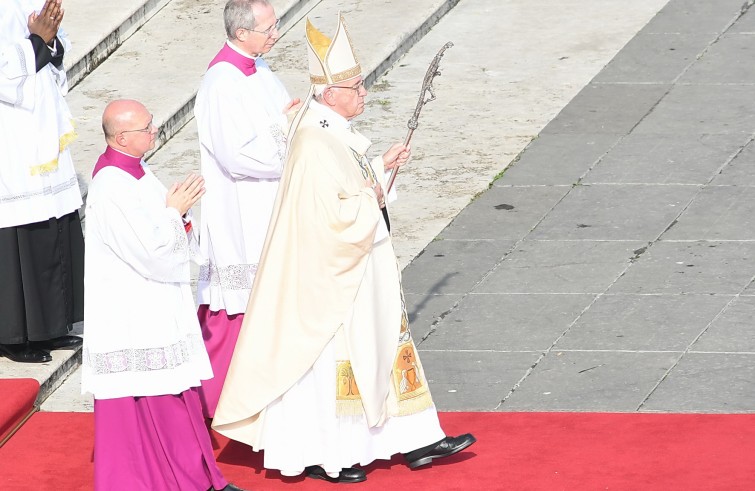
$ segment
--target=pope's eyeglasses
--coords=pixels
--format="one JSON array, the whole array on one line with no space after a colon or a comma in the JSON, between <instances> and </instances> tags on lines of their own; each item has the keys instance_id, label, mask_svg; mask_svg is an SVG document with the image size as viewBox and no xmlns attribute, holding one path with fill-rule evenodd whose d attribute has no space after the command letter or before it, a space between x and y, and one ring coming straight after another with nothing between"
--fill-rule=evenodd
<instances>
[{"instance_id":1,"label":"pope's eyeglasses","mask_svg":"<svg viewBox=\"0 0 755 491\"><path fill-rule=\"evenodd\" d=\"M353 86L331 86L331 88L337 88L354 90L354 91L358 92L363 88L365 88L364 81L365 80L361 80L359 83Z\"/></svg>"}]
</instances>

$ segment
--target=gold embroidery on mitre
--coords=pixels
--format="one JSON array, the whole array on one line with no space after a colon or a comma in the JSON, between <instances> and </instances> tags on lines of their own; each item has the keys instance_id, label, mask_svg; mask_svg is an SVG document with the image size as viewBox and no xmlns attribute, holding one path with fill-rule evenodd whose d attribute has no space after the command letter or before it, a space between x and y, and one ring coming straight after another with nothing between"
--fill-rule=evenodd
<instances>
[{"instance_id":1,"label":"gold embroidery on mitre","mask_svg":"<svg viewBox=\"0 0 755 491\"><path fill-rule=\"evenodd\" d=\"M340 72L341 73L332 74L331 77L334 83L336 83L353 78L357 77L362 71L361 67L358 63L356 66L348 70Z\"/></svg>"},{"instance_id":2,"label":"gold embroidery on mitre","mask_svg":"<svg viewBox=\"0 0 755 491\"><path fill-rule=\"evenodd\" d=\"M324 76L319 76L311 74L310 75L310 79L312 84L319 85L326 85L327 83L327 78Z\"/></svg>"}]
</instances>

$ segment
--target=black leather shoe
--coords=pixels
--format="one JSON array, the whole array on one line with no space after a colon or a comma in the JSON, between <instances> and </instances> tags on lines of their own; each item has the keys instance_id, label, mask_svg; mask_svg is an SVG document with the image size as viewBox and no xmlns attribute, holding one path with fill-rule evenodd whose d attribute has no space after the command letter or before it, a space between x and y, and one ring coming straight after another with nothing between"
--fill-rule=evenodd
<instances>
[{"instance_id":1,"label":"black leather shoe","mask_svg":"<svg viewBox=\"0 0 755 491\"><path fill-rule=\"evenodd\" d=\"M216 488L212 487L207 491L246 491L241 488L238 487L231 483L228 483L225 487L220 490L216 490L214 489Z\"/></svg>"},{"instance_id":2,"label":"black leather shoe","mask_svg":"<svg viewBox=\"0 0 755 491\"><path fill-rule=\"evenodd\" d=\"M10 344L0 345L0 354L15 362L22 363L44 363L52 361L51 355L46 351L25 344Z\"/></svg>"},{"instance_id":3,"label":"black leather shoe","mask_svg":"<svg viewBox=\"0 0 755 491\"><path fill-rule=\"evenodd\" d=\"M69 349L75 349L79 347L83 344L83 338L76 336L61 336L50 340L30 342L30 345L36 348L46 350Z\"/></svg>"},{"instance_id":4,"label":"black leather shoe","mask_svg":"<svg viewBox=\"0 0 755 491\"><path fill-rule=\"evenodd\" d=\"M446 437L438 442L429 446L418 449L405 454L404 455L407 461L407 465L412 469L431 463L435 459L446 457L454 454L468 447L476 442L476 438L470 433L455 437Z\"/></svg>"},{"instance_id":5,"label":"black leather shoe","mask_svg":"<svg viewBox=\"0 0 755 491\"><path fill-rule=\"evenodd\" d=\"M362 469L354 468L345 468L340 471L338 478L330 477L321 466L310 466L305 468L305 471L308 477L316 479L321 479L333 483L354 483L366 481L366 474Z\"/></svg>"}]
</instances>

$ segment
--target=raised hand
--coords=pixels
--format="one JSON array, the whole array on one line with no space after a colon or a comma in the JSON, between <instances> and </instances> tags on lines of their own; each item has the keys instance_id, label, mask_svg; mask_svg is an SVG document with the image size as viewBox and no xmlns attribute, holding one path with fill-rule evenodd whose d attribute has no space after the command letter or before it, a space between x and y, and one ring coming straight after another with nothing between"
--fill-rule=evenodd
<instances>
[{"instance_id":1,"label":"raised hand","mask_svg":"<svg viewBox=\"0 0 755 491\"><path fill-rule=\"evenodd\" d=\"M395 167L399 167L405 164L411 158L411 148L402 144L396 143L391 146L383 155L384 167L385 171L391 170Z\"/></svg>"},{"instance_id":2,"label":"raised hand","mask_svg":"<svg viewBox=\"0 0 755 491\"><path fill-rule=\"evenodd\" d=\"M175 183L168 191L166 199L166 206L177 210L181 216L185 215L188 211L201 197L205 192L203 177L192 173L181 183Z\"/></svg>"},{"instance_id":3,"label":"raised hand","mask_svg":"<svg viewBox=\"0 0 755 491\"><path fill-rule=\"evenodd\" d=\"M28 19L28 27L31 34L35 34L39 36L48 44L55 38L61 23L64 15L64 11L61 0L47 0L39 14L32 12Z\"/></svg>"}]
</instances>

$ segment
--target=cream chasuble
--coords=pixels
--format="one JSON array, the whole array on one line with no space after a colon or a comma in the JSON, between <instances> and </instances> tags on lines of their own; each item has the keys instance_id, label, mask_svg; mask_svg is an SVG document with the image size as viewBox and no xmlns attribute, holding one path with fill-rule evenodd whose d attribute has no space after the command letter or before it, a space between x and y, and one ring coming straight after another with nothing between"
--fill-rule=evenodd
<instances>
[{"instance_id":1,"label":"cream chasuble","mask_svg":"<svg viewBox=\"0 0 755 491\"><path fill-rule=\"evenodd\" d=\"M370 427L382 425L389 417L415 413L433 406L408 328L400 284L400 273L391 240L385 231L374 191L365 185L365 178L382 179L382 158L377 176L364 156L371 143L364 136L330 120L312 101L294 137L281 182L253 291L212 426L220 433L259 449L262 443L262 427L266 408L296 383L311 368L327 344L335 340L337 363L333 368L338 414L351 415L363 412Z\"/></svg>"}]
</instances>

